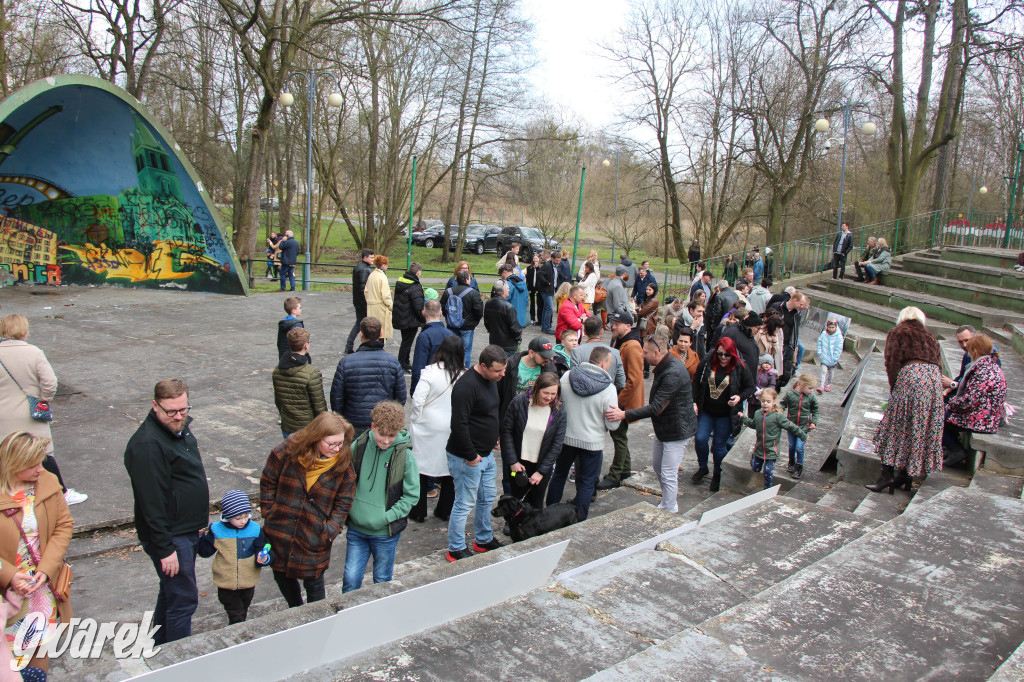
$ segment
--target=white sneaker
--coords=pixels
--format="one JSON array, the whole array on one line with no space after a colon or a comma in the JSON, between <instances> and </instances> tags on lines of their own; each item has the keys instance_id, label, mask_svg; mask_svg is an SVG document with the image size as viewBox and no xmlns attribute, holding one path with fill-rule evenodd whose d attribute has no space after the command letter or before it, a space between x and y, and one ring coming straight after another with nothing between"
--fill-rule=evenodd
<instances>
[{"instance_id":1,"label":"white sneaker","mask_svg":"<svg viewBox=\"0 0 1024 682\"><path fill-rule=\"evenodd\" d=\"M71 488L68 488L65 494L65 500L68 505L72 505L86 501L89 497L87 494L81 493Z\"/></svg>"}]
</instances>

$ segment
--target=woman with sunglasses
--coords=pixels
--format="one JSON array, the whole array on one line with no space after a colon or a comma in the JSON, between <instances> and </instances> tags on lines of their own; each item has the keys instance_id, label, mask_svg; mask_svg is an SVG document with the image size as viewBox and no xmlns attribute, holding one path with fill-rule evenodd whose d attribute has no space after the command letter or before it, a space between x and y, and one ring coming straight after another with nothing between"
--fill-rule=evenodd
<instances>
[{"instance_id":1,"label":"woman with sunglasses","mask_svg":"<svg viewBox=\"0 0 1024 682\"><path fill-rule=\"evenodd\" d=\"M276 582L289 607L301 606L303 602L299 580L305 589L307 602L319 601L325 598L324 574L330 563L332 544L343 528L352 505L357 481L351 465L351 445L354 439L354 429L343 417L333 412L324 412L272 450L262 474L260 484L260 503L265 533L271 545L274 557L271 564Z\"/></svg>"},{"instance_id":2,"label":"woman with sunglasses","mask_svg":"<svg viewBox=\"0 0 1024 682\"><path fill-rule=\"evenodd\" d=\"M698 415L698 425L695 443L699 468L690 481L696 485L709 473L708 467L709 439L711 443L710 450L713 456L713 468L710 490L714 492L719 490L721 474L721 464L727 453L732 424L732 413L736 412L736 406L753 396L755 388L750 373L743 364L734 342L728 338L721 338L716 344L712 352L703 358L695 373L693 383L694 405Z\"/></svg>"}]
</instances>

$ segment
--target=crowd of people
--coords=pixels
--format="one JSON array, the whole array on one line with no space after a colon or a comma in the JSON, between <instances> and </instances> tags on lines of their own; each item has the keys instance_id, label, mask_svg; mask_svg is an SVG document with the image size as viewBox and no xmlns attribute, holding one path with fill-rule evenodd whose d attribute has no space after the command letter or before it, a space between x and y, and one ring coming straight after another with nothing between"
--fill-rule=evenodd
<instances>
[{"instance_id":1,"label":"crowd of people","mask_svg":"<svg viewBox=\"0 0 1024 682\"><path fill-rule=\"evenodd\" d=\"M536 509L563 501L567 482L574 482L576 517L586 519L598 491L616 488L633 475L628 425L651 420L653 469L661 488L660 510L676 513L679 477L692 438L696 463L690 482L720 489L723 461L744 426L756 431L748 465L771 487L783 432L788 433L788 472L798 480L803 474L805 442L818 427L820 395L830 390L845 344L837 319L828 318L815 346L821 376L799 371L803 353L799 330L810 299L791 287L776 294L760 260L718 281L697 261L687 293L658 302L658 284L646 260L636 265L625 256L605 274L595 251L571 274L564 253L536 253L523 270L517 244L499 260L486 303L467 261L460 262L442 291L422 287L419 264L413 263L391 288L386 257L364 248L354 271L352 301L357 318L326 394L322 372L313 362L299 296L284 299L272 384L283 439L269 451L256 496L240 490L223 491L220 522L209 524L210 491L197 439L192 435L188 385L176 377L156 382L149 412L127 444L123 460L133 488L136 533L160 580L154 618L157 645L188 636L199 601L196 557L209 557L218 596L230 624L245 621L264 566L290 608L324 599L333 543L345 533L344 593L361 588L370 561L374 583L391 581L400 537L409 524L426 522L430 498L436 498L432 516L448 524L446 559L453 562L503 546L491 523L497 488ZM32 406L55 395L56 378L42 351L27 343L28 321L18 314L0 320L0 362L19 392L0 393L0 510L0 583L8 585L7 601L24 600L52 624L71 618L63 562L74 524L67 506L86 497L63 485L46 420L39 421ZM905 308L887 339L884 362L892 391L875 439L883 470L871 491L890 491L966 458L965 433L993 433L1002 423L1006 384L992 340L966 325L956 331L965 356L956 378L941 376L939 348L920 309ZM846 225L836 241L835 275L842 278L848 233ZM876 279L873 250L857 262L858 273ZM482 321L489 342L474 354L474 333ZM395 329L402 333L397 357L385 348ZM614 443L611 464L601 476L607 436ZM523 345L523 330L537 324L542 332ZM262 526L253 519L253 502L258 503ZM32 660L32 666L45 671L46 660Z\"/></svg>"}]
</instances>

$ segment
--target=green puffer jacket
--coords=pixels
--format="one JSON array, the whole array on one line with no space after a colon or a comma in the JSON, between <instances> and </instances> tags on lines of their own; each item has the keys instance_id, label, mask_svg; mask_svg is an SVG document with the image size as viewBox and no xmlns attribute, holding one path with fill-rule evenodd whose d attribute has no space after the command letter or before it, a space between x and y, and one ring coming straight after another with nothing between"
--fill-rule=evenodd
<instances>
[{"instance_id":1,"label":"green puffer jacket","mask_svg":"<svg viewBox=\"0 0 1024 682\"><path fill-rule=\"evenodd\" d=\"M743 424L755 430L756 434L756 442L752 454L762 459L774 461L778 459L778 443L784 430L794 434L802 440L807 440L807 432L789 421L785 414L781 412L772 412L765 416L759 408L755 413L753 418L742 416Z\"/></svg>"},{"instance_id":2,"label":"green puffer jacket","mask_svg":"<svg viewBox=\"0 0 1024 682\"><path fill-rule=\"evenodd\" d=\"M889 247L882 247L868 263L875 269L875 271L880 273L888 271L890 269L892 261L892 254Z\"/></svg>"},{"instance_id":3,"label":"green puffer jacket","mask_svg":"<svg viewBox=\"0 0 1024 682\"><path fill-rule=\"evenodd\" d=\"M281 416L281 427L284 432L291 434L306 426L319 414L327 410L321 371L311 364L308 356L291 352L282 356L278 367L273 370L272 377L275 403Z\"/></svg>"},{"instance_id":4,"label":"green puffer jacket","mask_svg":"<svg viewBox=\"0 0 1024 682\"><path fill-rule=\"evenodd\" d=\"M791 388L787 390L777 404L787 410L788 419L801 428L806 429L812 424L817 425L819 414L819 399L813 392L805 395Z\"/></svg>"}]
</instances>

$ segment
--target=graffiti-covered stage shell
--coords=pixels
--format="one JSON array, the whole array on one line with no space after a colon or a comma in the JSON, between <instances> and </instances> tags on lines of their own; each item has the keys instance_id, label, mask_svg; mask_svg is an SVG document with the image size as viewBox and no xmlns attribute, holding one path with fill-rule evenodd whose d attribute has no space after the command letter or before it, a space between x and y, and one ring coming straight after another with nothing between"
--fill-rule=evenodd
<instances>
[{"instance_id":1,"label":"graffiti-covered stage shell","mask_svg":"<svg viewBox=\"0 0 1024 682\"><path fill-rule=\"evenodd\" d=\"M12 279L42 283L111 284L141 287L165 287L232 294L247 294L247 287L225 227L194 170L168 132L129 94L109 82L86 76L56 76L32 83L0 103L0 271L8 271Z\"/></svg>"}]
</instances>

